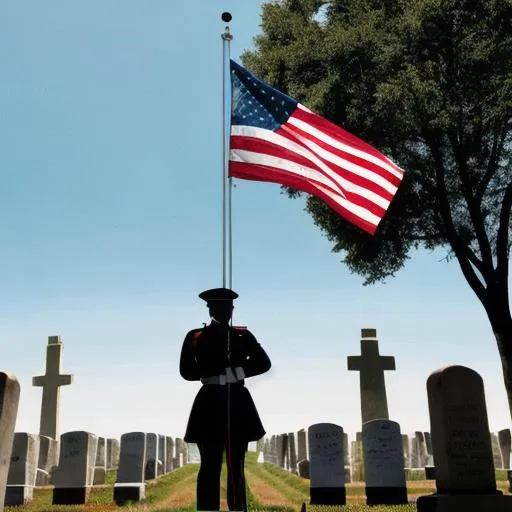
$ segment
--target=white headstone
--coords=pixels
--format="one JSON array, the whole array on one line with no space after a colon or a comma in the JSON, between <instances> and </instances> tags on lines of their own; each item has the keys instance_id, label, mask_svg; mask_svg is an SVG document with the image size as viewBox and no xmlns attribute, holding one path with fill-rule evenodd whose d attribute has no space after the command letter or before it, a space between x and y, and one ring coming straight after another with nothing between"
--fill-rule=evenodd
<instances>
[{"instance_id":1,"label":"white headstone","mask_svg":"<svg viewBox=\"0 0 512 512\"><path fill-rule=\"evenodd\" d=\"M362 425L363 453L367 502L368 505L389 504L407 504L407 494L401 433L398 423L384 419L367 422Z\"/></svg>"},{"instance_id":2,"label":"white headstone","mask_svg":"<svg viewBox=\"0 0 512 512\"><path fill-rule=\"evenodd\" d=\"M310 504L315 505L346 505L346 500L344 472L343 428L332 423L319 423L309 427L308 436L310 459L309 469L310 473Z\"/></svg>"}]
</instances>

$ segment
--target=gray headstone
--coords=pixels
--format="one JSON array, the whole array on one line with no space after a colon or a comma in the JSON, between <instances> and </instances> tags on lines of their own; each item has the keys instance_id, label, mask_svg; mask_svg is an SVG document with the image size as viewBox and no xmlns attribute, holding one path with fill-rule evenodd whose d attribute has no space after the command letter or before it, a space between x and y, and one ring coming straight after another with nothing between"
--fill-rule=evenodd
<instances>
[{"instance_id":1,"label":"gray headstone","mask_svg":"<svg viewBox=\"0 0 512 512\"><path fill-rule=\"evenodd\" d=\"M412 436L410 443L411 449L411 468L419 468L420 466L420 453L418 443L416 436Z\"/></svg>"},{"instance_id":2,"label":"gray headstone","mask_svg":"<svg viewBox=\"0 0 512 512\"><path fill-rule=\"evenodd\" d=\"M145 480L149 480L157 478L158 473L158 467L157 463L158 457L158 438L157 434L151 433L146 433L146 453Z\"/></svg>"},{"instance_id":3,"label":"gray headstone","mask_svg":"<svg viewBox=\"0 0 512 512\"><path fill-rule=\"evenodd\" d=\"M61 374L61 365L63 345L59 336L49 336L46 357L46 371L45 375L33 377L32 382L32 386L43 387L39 435L47 436L53 439L58 439L59 394L59 390L60 386L68 385L72 383L73 376L68 374Z\"/></svg>"},{"instance_id":4,"label":"gray headstone","mask_svg":"<svg viewBox=\"0 0 512 512\"><path fill-rule=\"evenodd\" d=\"M197 444L193 443L187 443L187 447L188 463L196 464L200 463L200 455L199 450Z\"/></svg>"},{"instance_id":5,"label":"gray headstone","mask_svg":"<svg viewBox=\"0 0 512 512\"><path fill-rule=\"evenodd\" d=\"M36 483L37 463L39 451L39 435L24 433L15 433L9 469L7 485L7 489L5 497L5 505L24 505L30 503L33 498L33 489Z\"/></svg>"},{"instance_id":6,"label":"gray headstone","mask_svg":"<svg viewBox=\"0 0 512 512\"><path fill-rule=\"evenodd\" d=\"M278 464L278 438L276 435L272 435L270 443L271 453L271 458L272 458L271 462L276 465Z\"/></svg>"},{"instance_id":7,"label":"gray headstone","mask_svg":"<svg viewBox=\"0 0 512 512\"><path fill-rule=\"evenodd\" d=\"M503 429L498 432L498 438L502 457L503 465L504 469L510 469L510 464L511 442L511 434L510 429Z\"/></svg>"},{"instance_id":8,"label":"gray headstone","mask_svg":"<svg viewBox=\"0 0 512 512\"><path fill-rule=\"evenodd\" d=\"M395 362L394 357L388 356L380 356L376 336L376 330L372 329L363 329L361 343L361 356L350 356L347 358L348 370L360 372L361 411L363 423L376 419L389 419L387 400L384 376L384 370L395 370Z\"/></svg>"},{"instance_id":9,"label":"gray headstone","mask_svg":"<svg viewBox=\"0 0 512 512\"><path fill-rule=\"evenodd\" d=\"M165 472L166 450L165 436L159 433L158 438L158 465L157 476L159 476L166 473Z\"/></svg>"},{"instance_id":10,"label":"gray headstone","mask_svg":"<svg viewBox=\"0 0 512 512\"><path fill-rule=\"evenodd\" d=\"M115 469L118 467L119 463L120 444L118 439L112 438L107 438L107 469Z\"/></svg>"},{"instance_id":11,"label":"gray headstone","mask_svg":"<svg viewBox=\"0 0 512 512\"><path fill-rule=\"evenodd\" d=\"M402 434L402 445L404 456L404 465L406 468L410 468L411 466L410 453L409 438L407 434Z\"/></svg>"},{"instance_id":12,"label":"gray headstone","mask_svg":"<svg viewBox=\"0 0 512 512\"><path fill-rule=\"evenodd\" d=\"M53 484L53 476L58 464L59 450L59 442L47 436L39 436L39 454L37 468L42 471L37 472L36 482L36 486Z\"/></svg>"},{"instance_id":13,"label":"gray headstone","mask_svg":"<svg viewBox=\"0 0 512 512\"><path fill-rule=\"evenodd\" d=\"M498 437L495 433L491 433L491 444L493 453L493 457L494 465L496 469L503 469L503 462Z\"/></svg>"},{"instance_id":14,"label":"gray headstone","mask_svg":"<svg viewBox=\"0 0 512 512\"><path fill-rule=\"evenodd\" d=\"M13 447L15 425L18 408L20 389L18 381L14 375L2 372L0 372L0 511L3 510L6 487L12 449Z\"/></svg>"},{"instance_id":15,"label":"gray headstone","mask_svg":"<svg viewBox=\"0 0 512 512\"><path fill-rule=\"evenodd\" d=\"M306 430L304 429L300 429L297 433L297 457L299 461L307 459L306 440Z\"/></svg>"},{"instance_id":16,"label":"gray headstone","mask_svg":"<svg viewBox=\"0 0 512 512\"><path fill-rule=\"evenodd\" d=\"M96 456L95 466L98 467L106 467L106 441L104 437L98 437L97 451Z\"/></svg>"},{"instance_id":17,"label":"gray headstone","mask_svg":"<svg viewBox=\"0 0 512 512\"><path fill-rule=\"evenodd\" d=\"M295 438L294 433L289 433L288 436L288 445L289 465L289 469L292 473L297 474L297 458L295 444Z\"/></svg>"},{"instance_id":18,"label":"gray headstone","mask_svg":"<svg viewBox=\"0 0 512 512\"><path fill-rule=\"evenodd\" d=\"M417 450L418 450L418 467L425 467L428 463L428 453L425 440L424 433L420 431L416 431L415 434Z\"/></svg>"},{"instance_id":19,"label":"gray headstone","mask_svg":"<svg viewBox=\"0 0 512 512\"><path fill-rule=\"evenodd\" d=\"M512 496L504 496L497 491L483 382L479 374L471 369L461 366L449 366L432 373L427 381L427 387L432 439L434 456L437 493L433 495L420 497L417 502L418 512L428 512L434 510L468 510L472 512L494 510L504 511L512 507Z\"/></svg>"},{"instance_id":20,"label":"gray headstone","mask_svg":"<svg viewBox=\"0 0 512 512\"><path fill-rule=\"evenodd\" d=\"M433 455L432 444L431 440L431 436L429 432L424 432L424 436L427 452L429 455Z\"/></svg>"},{"instance_id":21,"label":"gray headstone","mask_svg":"<svg viewBox=\"0 0 512 512\"><path fill-rule=\"evenodd\" d=\"M173 464L174 442L172 438L173 437L166 436L165 440L166 446L166 453L165 472L167 473L171 472L174 468L173 469Z\"/></svg>"},{"instance_id":22,"label":"gray headstone","mask_svg":"<svg viewBox=\"0 0 512 512\"><path fill-rule=\"evenodd\" d=\"M344 442L344 466L350 466L349 447L349 443L348 434L344 432L343 436Z\"/></svg>"},{"instance_id":23,"label":"gray headstone","mask_svg":"<svg viewBox=\"0 0 512 512\"><path fill-rule=\"evenodd\" d=\"M363 444L367 505L387 504L404 504L408 502L404 466L402 439L398 423L388 420L374 420L363 424Z\"/></svg>"},{"instance_id":24,"label":"gray headstone","mask_svg":"<svg viewBox=\"0 0 512 512\"><path fill-rule=\"evenodd\" d=\"M352 477L354 481L364 481L364 471L363 456L362 437L362 433L358 432L360 433L356 433L356 441L353 441L351 445L352 461Z\"/></svg>"},{"instance_id":25,"label":"gray headstone","mask_svg":"<svg viewBox=\"0 0 512 512\"><path fill-rule=\"evenodd\" d=\"M94 468L93 485L104 485L106 480L106 467L104 466L98 466Z\"/></svg>"},{"instance_id":26,"label":"gray headstone","mask_svg":"<svg viewBox=\"0 0 512 512\"><path fill-rule=\"evenodd\" d=\"M298 461L298 471L299 475L301 478L310 479L310 469L309 460L305 459Z\"/></svg>"},{"instance_id":27,"label":"gray headstone","mask_svg":"<svg viewBox=\"0 0 512 512\"><path fill-rule=\"evenodd\" d=\"M93 483L97 446L97 437L93 434L83 431L73 431L61 435L60 444L59 463L54 476L53 504L83 504L87 503L91 487Z\"/></svg>"},{"instance_id":28,"label":"gray headstone","mask_svg":"<svg viewBox=\"0 0 512 512\"><path fill-rule=\"evenodd\" d=\"M312 424L308 429L308 440L310 456L310 504L315 505L346 505L344 470L343 430L340 426L329 423Z\"/></svg>"},{"instance_id":29,"label":"gray headstone","mask_svg":"<svg viewBox=\"0 0 512 512\"><path fill-rule=\"evenodd\" d=\"M145 473L146 443L146 434L143 432L132 432L121 435L119 463L116 483L114 487L114 502L118 505L123 505L129 501L141 501L145 496L145 485L144 481Z\"/></svg>"}]
</instances>

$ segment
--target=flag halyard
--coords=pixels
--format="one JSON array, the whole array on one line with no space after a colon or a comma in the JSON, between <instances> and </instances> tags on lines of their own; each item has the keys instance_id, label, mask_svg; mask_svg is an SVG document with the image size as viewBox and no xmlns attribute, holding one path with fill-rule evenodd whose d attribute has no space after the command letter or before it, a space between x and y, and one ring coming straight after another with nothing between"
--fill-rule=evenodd
<instances>
[{"instance_id":1,"label":"flag halyard","mask_svg":"<svg viewBox=\"0 0 512 512\"><path fill-rule=\"evenodd\" d=\"M342 217L373 235L399 187L404 171L372 146L303 106L295 100L259 80L248 71L231 60L232 108L229 165L229 175L236 178L277 183L303 191L320 198Z\"/></svg>"}]
</instances>

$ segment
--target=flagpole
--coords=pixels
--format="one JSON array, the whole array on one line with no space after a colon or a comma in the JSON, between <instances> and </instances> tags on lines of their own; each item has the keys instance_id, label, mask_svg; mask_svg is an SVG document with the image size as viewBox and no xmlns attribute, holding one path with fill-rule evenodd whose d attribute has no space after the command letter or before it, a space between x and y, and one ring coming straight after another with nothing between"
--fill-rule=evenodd
<instances>
[{"instance_id":1,"label":"flagpole","mask_svg":"<svg viewBox=\"0 0 512 512\"><path fill-rule=\"evenodd\" d=\"M232 210L231 205L232 193L232 179L229 175L230 129L231 119L231 100L230 43L233 37L227 25L224 32L221 36L223 43L223 99L222 103L223 119L223 234L223 287L232 288ZM227 435L226 460L228 467L228 478L232 479L231 484L234 494L234 500L237 501L238 492L235 488L235 483L233 479L231 450L232 446L231 439L231 385L227 383ZM230 330L228 330L227 341L227 354L229 367L231 367L230 336ZM230 12L223 12L221 16L222 21L229 23L232 19ZM232 323L231 317L230 328Z\"/></svg>"},{"instance_id":2,"label":"flagpole","mask_svg":"<svg viewBox=\"0 0 512 512\"><path fill-rule=\"evenodd\" d=\"M232 287L232 265L231 261L232 255L232 226L231 195L232 179L228 176L229 156L230 118L231 103L230 92L230 43L233 38L229 26L226 26L224 32L221 36L223 41L223 80L222 103L223 164L222 180L223 200L223 213L222 217L223 231L222 239L223 247L222 253L223 263L222 262L223 287ZM230 22L232 18L230 13L222 13L222 20L226 22Z\"/></svg>"}]
</instances>

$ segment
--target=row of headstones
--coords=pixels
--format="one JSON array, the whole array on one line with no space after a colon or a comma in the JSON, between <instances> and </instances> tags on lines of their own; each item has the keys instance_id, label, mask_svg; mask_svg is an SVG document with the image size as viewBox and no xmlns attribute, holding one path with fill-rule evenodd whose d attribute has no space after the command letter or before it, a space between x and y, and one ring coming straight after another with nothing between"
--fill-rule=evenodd
<instances>
[{"instance_id":1,"label":"row of headstones","mask_svg":"<svg viewBox=\"0 0 512 512\"><path fill-rule=\"evenodd\" d=\"M262 460L276 465L303 478L309 478L309 465L307 433L313 426L308 429L300 429L297 433L278 434L264 439L257 448L263 455ZM345 482L351 482L351 472L349 464L348 442L348 438L347 434L343 434L344 438L343 446L345 474Z\"/></svg>"},{"instance_id":2,"label":"row of headstones","mask_svg":"<svg viewBox=\"0 0 512 512\"><path fill-rule=\"evenodd\" d=\"M20 505L27 504L32 500L34 486L53 484L53 504L82 504L87 502L91 486L105 484L106 470L118 468L117 481L121 487L126 483L135 482L143 484L145 480L151 480L182 466L187 460L187 453L185 443L177 437L176 444L171 437L150 433L128 433L121 436L121 447L117 439L106 439L84 431L73 431L61 435L60 443L45 436L23 433L15 433L5 495L5 505ZM139 459L133 455L138 449Z\"/></svg>"},{"instance_id":3,"label":"row of headstones","mask_svg":"<svg viewBox=\"0 0 512 512\"><path fill-rule=\"evenodd\" d=\"M17 431L14 435L7 479L7 485L5 493L5 505L16 505L27 504L32 500L34 487L54 484L54 478L58 474L59 460L59 442L49 437ZM111 438L98 437L94 465L92 469L94 485L105 483L106 470L117 468L119 454L119 440Z\"/></svg>"},{"instance_id":4,"label":"row of headstones","mask_svg":"<svg viewBox=\"0 0 512 512\"><path fill-rule=\"evenodd\" d=\"M129 502L137 502L145 498L145 481L156 478L177 469L190 462L195 462L192 452L187 444L182 439L176 438L174 442L171 437L151 433L137 432L131 432L121 435L121 442L119 466L113 494L113 501L118 505L123 505Z\"/></svg>"},{"instance_id":5,"label":"row of headstones","mask_svg":"<svg viewBox=\"0 0 512 512\"><path fill-rule=\"evenodd\" d=\"M486 409L483 381L475 371L462 366L449 366L434 372L427 381L427 389L431 430L432 457L436 463L435 470L436 494L417 498L417 512L429 512L435 510L466 510L479 511L512 509L512 496L505 496L497 490L495 473L494 456ZM385 419L376 419L363 424L361 437L367 504L399 504L408 502L405 473L404 441L398 423ZM345 482L345 449L346 441L342 427L334 424L324 423L312 425L308 430L310 489L310 503L317 505L346 505ZM274 440L270 439L268 445L271 462L281 465L282 452L281 443L277 435ZM505 433L498 436L503 442L505 465L510 452ZM426 436L414 436L420 439Z\"/></svg>"}]
</instances>

